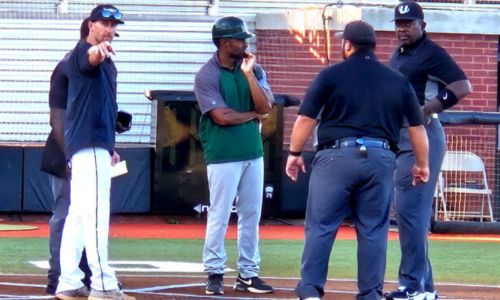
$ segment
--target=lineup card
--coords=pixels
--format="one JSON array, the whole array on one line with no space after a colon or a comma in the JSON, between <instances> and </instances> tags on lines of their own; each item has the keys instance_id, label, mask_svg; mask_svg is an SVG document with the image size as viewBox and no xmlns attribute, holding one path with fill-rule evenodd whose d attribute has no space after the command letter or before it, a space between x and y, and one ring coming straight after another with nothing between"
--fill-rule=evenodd
<instances>
[{"instance_id":1,"label":"lineup card","mask_svg":"<svg viewBox=\"0 0 500 300\"><path fill-rule=\"evenodd\" d=\"M112 165L111 176L112 178L123 175L128 173L127 165L125 160L123 160L113 166Z\"/></svg>"}]
</instances>

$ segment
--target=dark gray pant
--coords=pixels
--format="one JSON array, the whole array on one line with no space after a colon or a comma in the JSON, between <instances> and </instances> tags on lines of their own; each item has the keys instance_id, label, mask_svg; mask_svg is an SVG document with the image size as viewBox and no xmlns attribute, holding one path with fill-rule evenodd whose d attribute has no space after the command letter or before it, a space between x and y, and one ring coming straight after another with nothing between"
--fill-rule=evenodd
<instances>
[{"instance_id":1,"label":"dark gray pant","mask_svg":"<svg viewBox=\"0 0 500 300\"><path fill-rule=\"evenodd\" d=\"M429 143L429 161L430 175L429 180L426 184L412 185L412 177L411 170L415 162L414 153L410 150L404 150L409 148L409 142L407 130L402 130L400 145L403 151L398 154L396 168L394 176L395 190L394 202L400 238L400 245L402 255L399 272L399 284L418 291L434 292L432 269L428 255L428 239L427 239L432 211L434 193L444 155L446 144L443 128L438 119L432 119L431 123L426 127Z\"/></svg>"},{"instance_id":2,"label":"dark gray pant","mask_svg":"<svg viewBox=\"0 0 500 300\"><path fill-rule=\"evenodd\" d=\"M60 248L62 235L65 219L68 213L69 203L69 192L70 186L68 180L49 175L49 179L54 199L52 210L52 215L49 221L50 232L49 243L49 249L50 253L49 264L47 290L51 292L55 292L60 274ZM85 253L83 253L80 263L80 269L85 273L85 277L83 281L85 285L90 286L90 278L91 272L88 266Z\"/></svg>"},{"instance_id":3,"label":"dark gray pant","mask_svg":"<svg viewBox=\"0 0 500 300\"><path fill-rule=\"evenodd\" d=\"M393 173L395 166L395 153L379 148L368 148L368 154L365 158L357 148L341 148L319 151L314 159L310 178L308 200L306 212L305 243L302 259L301 279L296 289L299 298L316 297L323 295L327 276L329 257L339 227L350 209L356 228L358 243L358 283L359 293L356 299L381 299L382 293L386 262L386 254L390 206L393 189Z\"/></svg>"}]
</instances>

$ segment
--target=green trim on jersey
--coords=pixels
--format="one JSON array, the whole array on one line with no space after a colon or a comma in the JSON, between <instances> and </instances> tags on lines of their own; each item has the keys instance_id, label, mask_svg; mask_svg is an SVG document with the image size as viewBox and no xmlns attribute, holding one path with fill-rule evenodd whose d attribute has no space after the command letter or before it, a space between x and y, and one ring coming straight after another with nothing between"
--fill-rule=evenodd
<instances>
[{"instance_id":1,"label":"green trim on jersey","mask_svg":"<svg viewBox=\"0 0 500 300\"><path fill-rule=\"evenodd\" d=\"M208 112L200 117L200 136L204 152L206 164L230 162L254 159L263 156L263 150L262 141L259 129L259 122L255 119L245 123L237 125L220 126L211 119ZM248 82L241 70L237 66L235 71L223 68L220 71L220 91L228 108L241 112L253 111L254 107Z\"/></svg>"}]
</instances>

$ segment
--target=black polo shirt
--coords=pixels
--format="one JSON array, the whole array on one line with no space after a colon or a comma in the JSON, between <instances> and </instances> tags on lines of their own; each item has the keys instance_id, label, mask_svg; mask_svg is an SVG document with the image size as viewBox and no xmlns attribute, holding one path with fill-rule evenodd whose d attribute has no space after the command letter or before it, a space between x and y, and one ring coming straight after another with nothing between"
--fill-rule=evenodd
<instances>
[{"instance_id":1,"label":"black polo shirt","mask_svg":"<svg viewBox=\"0 0 500 300\"><path fill-rule=\"evenodd\" d=\"M69 79L67 108L65 122L65 152L68 159L79 150L89 147L97 147L106 149L111 152L114 148L115 140L115 122L117 113L116 92L116 86L117 71L113 62L110 58L105 59L101 64L96 67L92 66L88 60L88 50L92 45L84 41L80 41L73 51L68 60L68 75Z\"/></svg>"},{"instance_id":2,"label":"black polo shirt","mask_svg":"<svg viewBox=\"0 0 500 300\"><path fill-rule=\"evenodd\" d=\"M67 105L68 85L69 80L67 74L68 74L68 70L67 62L68 64L68 59L72 52L70 50L65 56L56 66L52 73L50 81L49 100L49 108L55 108L66 109Z\"/></svg>"},{"instance_id":3,"label":"black polo shirt","mask_svg":"<svg viewBox=\"0 0 500 300\"><path fill-rule=\"evenodd\" d=\"M358 51L349 58L343 62L325 69L315 78L307 92L299 110L299 114L312 118L320 118L318 130L318 145L330 144L338 139L349 137L370 137L387 139L393 146L397 144L404 117L408 119L411 126L422 125L420 110L416 96L407 79L402 75L392 70L380 62L372 52L364 51Z\"/></svg>"},{"instance_id":4,"label":"black polo shirt","mask_svg":"<svg viewBox=\"0 0 500 300\"><path fill-rule=\"evenodd\" d=\"M49 107L52 108L66 109L67 103L68 85L69 81L68 76L68 59L72 52L70 51L65 56L56 66L52 73L50 81L49 100ZM60 149L53 135L53 131L51 131L47 139L43 154L42 155L41 170L61 178L66 178L66 159L62 149Z\"/></svg>"},{"instance_id":5,"label":"black polo shirt","mask_svg":"<svg viewBox=\"0 0 500 300\"><path fill-rule=\"evenodd\" d=\"M438 92L447 85L453 82L468 79L462 70L444 49L428 38L426 33L424 32L423 36L416 42L410 45L398 47L393 54L389 62L391 68L398 71L407 76L417 95L420 105L425 104L425 99L434 99Z\"/></svg>"}]
</instances>

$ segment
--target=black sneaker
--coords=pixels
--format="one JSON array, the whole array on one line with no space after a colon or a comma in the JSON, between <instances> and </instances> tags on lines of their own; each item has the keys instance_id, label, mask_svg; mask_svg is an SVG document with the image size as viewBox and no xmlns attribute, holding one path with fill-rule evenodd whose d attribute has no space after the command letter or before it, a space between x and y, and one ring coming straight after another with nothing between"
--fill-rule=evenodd
<instances>
[{"instance_id":1,"label":"black sneaker","mask_svg":"<svg viewBox=\"0 0 500 300\"><path fill-rule=\"evenodd\" d=\"M206 294L211 295L220 295L224 294L223 278L223 274L209 274L208 279L205 290Z\"/></svg>"},{"instance_id":2,"label":"black sneaker","mask_svg":"<svg viewBox=\"0 0 500 300\"><path fill-rule=\"evenodd\" d=\"M384 296L386 300L425 300L426 298L426 294L418 291L413 290L404 286L400 286L397 290L393 291L394 292L386 293Z\"/></svg>"},{"instance_id":3,"label":"black sneaker","mask_svg":"<svg viewBox=\"0 0 500 300\"><path fill-rule=\"evenodd\" d=\"M265 284L265 282L257 276L249 278L245 278L241 277L241 273L236 280L236 282L234 286L234 290L239 291L248 291L252 293L256 293L260 294L265 293L271 293L273 292L273 288L269 285Z\"/></svg>"},{"instance_id":4,"label":"black sneaker","mask_svg":"<svg viewBox=\"0 0 500 300\"><path fill-rule=\"evenodd\" d=\"M46 287L46 290L47 294L51 295L55 295L56 291L57 283L51 283L49 282Z\"/></svg>"}]
</instances>

